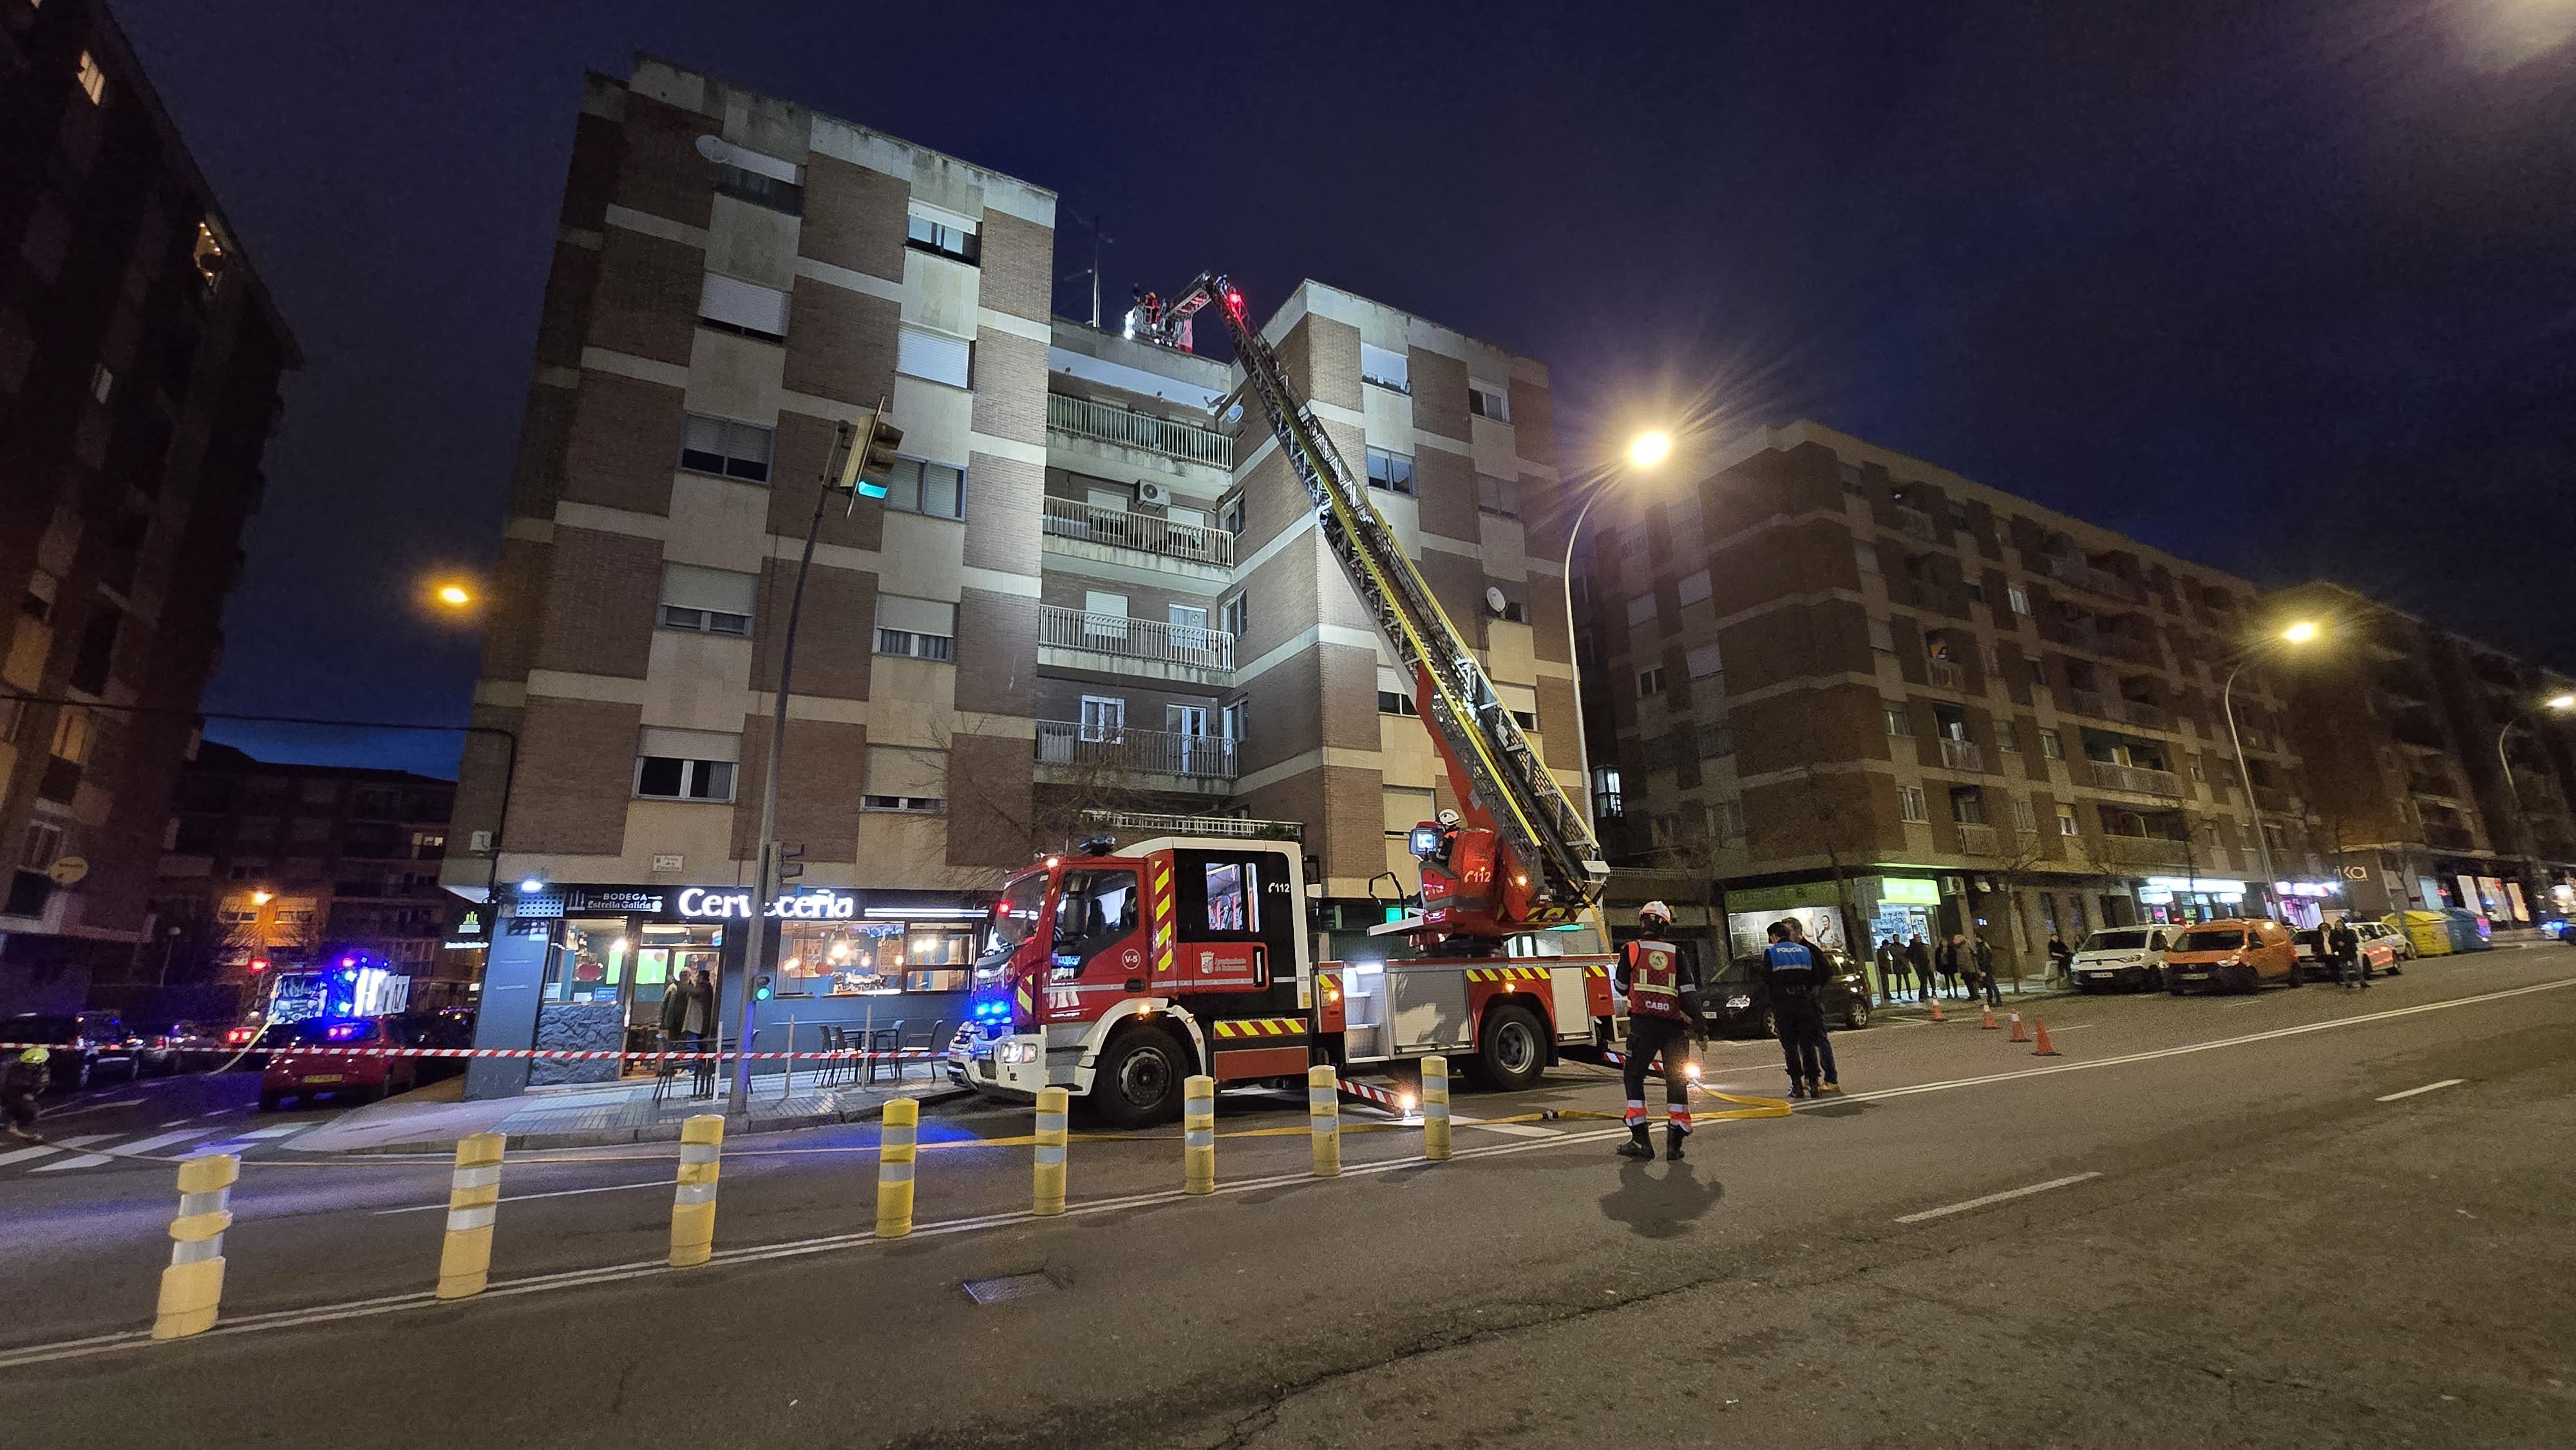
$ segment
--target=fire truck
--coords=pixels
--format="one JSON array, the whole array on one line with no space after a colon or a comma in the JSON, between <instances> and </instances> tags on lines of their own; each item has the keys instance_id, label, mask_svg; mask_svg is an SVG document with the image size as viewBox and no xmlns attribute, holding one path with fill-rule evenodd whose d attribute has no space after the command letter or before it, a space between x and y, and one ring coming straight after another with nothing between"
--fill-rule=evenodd
<instances>
[{"instance_id":1,"label":"fire truck","mask_svg":"<svg viewBox=\"0 0 2576 1450\"><path fill-rule=\"evenodd\" d=\"M957 1083L997 1097L1030 1098L1043 1086L1066 1087L1110 1123L1131 1127L1178 1117L1185 1077L1204 1072L1225 1085L1301 1078L1313 1064L1382 1071L1434 1053L1463 1053L1489 1086L1527 1087L1559 1056L1607 1047L1618 1027L1607 958L1512 955L1511 942L1582 920L1599 899L1608 874L1587 821L1547 769L1476 658L1247 317L1241 291L1211 272L1172 301L1129 316L1130 335L1185 350L1194 314L1212 306L1230 336L1245 382L1313 503L1317 527L1404 674L1459 804L1407 834L1420 874L1419 908L1371 932L1410 939L1418 956L1318 963L1308 926L1310 869L1297 843L1239 837L1220 819L1117 847L1108 834L1017 873L1000 893L979 945L966 1023L949 1047L948 1070Z\"/></svg>"}]
</instances>

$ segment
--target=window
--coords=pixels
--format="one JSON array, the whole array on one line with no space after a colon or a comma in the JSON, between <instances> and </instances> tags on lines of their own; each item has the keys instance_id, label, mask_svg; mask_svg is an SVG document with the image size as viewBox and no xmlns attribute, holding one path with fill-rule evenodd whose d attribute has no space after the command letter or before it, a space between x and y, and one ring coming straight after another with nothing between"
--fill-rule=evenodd
<instances>
[{"instance_id":1,"label":"window","mask_svg":"<svg viewBox=\"0 0 2576 1450\"><path fill-rule=\"evenodd\" d=\"M2044 758L2052 760L2061 760L2065 758L2059 732L2054 729L2043 728L2039 732L2041 751Z\"/></svg>"},{"instance_id":2,"label":"window","mask_svg":"<svg viewBox=\"0 0 2576 1450\"><path fill-rule=\"evenodd\" d=\"M1631 628L1657 620L1658 615L1658 603L1652 592L1632 597L1627 604L1627 621Z\"/></svg>"},{"instance_id":3,"label":"window","mask_svg":"<svg viewBox=\"0 0 2576 1450\"><path fill-rule=\"evenodd\" d=\"M944 812L945 798L933 797L908 797L870 793L862 796L862 810L888 812L905 812L923 814L939 814Z\"/></svg>"},{"instance_id":4,"label":"window","mask_svg":"<svg viewBox=\"0 0 2576 1450\"><path fill-rule=\"evenodd\" d=\"M1698 679L1719 675L1723 669L1720 645L1713 643L1691 648L1686 655L1689 678Z\"/></svg>"},{"instance_id":5,"label":"window","mask_svg":"<svg viewBox=\"0 0 2576 1450\"><path fill-rule=\"evenodd\" d=\"M898 341L897 372L923 380L960 388L970 387L972 346L964 340L905 325L899 328Z\"/></svg>"},{"instance_id":6,"label":"window","mask_svg":"<svg viewBox=\"0 0 2576 1450\"><path fill-rule=\"evenodd\" d=\"M1980 825L1985 824L1982 794L1977 788L1953 788L1950 802L1954 821L1961 824Z\"/></svg>"},{"instance_id":7,"label":"window","mask_svg":"<svg viewBox=\"0 0 2576 1450\"><path fill-rule=\"evenodd\" d=\"M1469 405L1471 414L1504 423L1511 421L1507 389L1487 383L1471 381L1469 385Z\"/></svg>"},{"instance_id":8,"label":"window","mask_svg":"<svg viewBox=\"0 0 2576 1450\"><path fill-rule=\"evenodd\" d=\"M948 753L943 750L870 745L867 749L865 792L862 797L862 810L919 814L944 813L948 779Z\"/></svg>"},{"instance_id":9,"label":"window","mask_svg":"<svg viewBox=\"0 0 2576 1450\"><path fill-rule=\"evenodd\" d=\"M1638 672L1637 677L1637 691L1639 698L1646 698L1658 695L1663 691L1665 682L1663 669L1658 667Z\"/></svg>"},{"instance_id":10,"label":"window","mask_svg":"<svg viewBox=\"0 0 2576 1450\"><path fill-rule=\"evenodd\" d=\"M663 568L659 623L661 627L740 637L749 635L757 576L745 573L666 563Z\"/></svg>"},{"instance_id":11,"label":"window","mask_svg":"<svg viewBox=\"0 0 2576 1450\"><path fill-rule=\"evenodd\" d=\"M1741 841L1745 835L1745 823L1742 805L1737 800L1718 801L1711 809L1711 833L1722 842Z\"/></svg>"},{"instance_id":12,"label":"window","mask_svg":"<svg viewBox=\"0 0 2576 1450\"><path fill-rule=\"evenodd\" d=\"M113 372L102 364L94 367L93 377L91 383L91 393L96 402L104 404L108 402L113 389L115 378Z\"/></svg>"},{"instance_id":13,"label":"window","mask_svg":"<svg viewBox=\"0 0 2576 1450\"><path fill-rule=\"evenodd\" d=\"M757 206L800 218L804 213L804 188L793 180L770 175L720 161L716 169L715 192Z\"/></svg>"},{"instance_id":14,"label":"window","mask_svg":"<svg viewBox=\"0 0 2576 1450\"><path fill-rule=\"evenodd\" d=\"M877 654L944 662L952 659L956 624L955 603L881 594L877 601Z\"/></svg>"},{"instance_id":15,"label":"window","mask_svg":"<svg viewBox=\"0 0 2576 1450\"><path fill-rule=\"evenodd\" d=\"M2013 721L2008 719L2001 719L1996 722L1995 736L1997 749L2002 753L2020 753L2020 748L2017 727Z\"/></svg>"},{"instance_id":16,"label":"window","mask_svg":"<svg viewBox=\"0 0 2576 1450\"><path fill-rule=\"evenodd\" d=\"M1247 738L1246 733L1248 710L1248 698L1235 700L1222 705L1219 714L1219 728L1223 739L1240 744Z\"/></svg>"},{"instance_id":17,"label":"window","mask_svg":"<svg viewBox=\"0 0 2576 1450\"><path fill-rule=\"evenodd\" d=\"M1218 526L1227 533L1242 534L1244 527L1244 504L1242 495L1238 494L1221 503L1218 512Z\"/></svg>"},{"instance_id":18,"label":"window","mask_svg":"<svg viewBox=\"0 0 2576 1450\"><path fill-rule=\"evenodd\" d=\"M1175 648L1202 651L1209 649L1208 611L1203 607L1169 603L1167 610L1168 636Z\"/></svg>"},{"instance_id":19,"label":"window","mask_svg":"<svg viewBox=\"0 0 2576 1450\"><path fill-rule=\"evenodd\" d=\"M1124 740L1126 702L1124 697L1109 697L1085 694L1081 698L1079 728L1081 740L1094 743L1114 743Z\"/></svg>"},{"instance_id":20,"label":"window","mask_svg":"<svg viewBox=\"0 0 2576 1450\"><path fill-rule=\"evenodd\" d=\"M115 647L123 617L120 611L101 600L84 625L72 666L66 681L72 690L91 695L102 695L106 691Z\"/></svg>"},{"instance_id":21,"label":"window","mask_svg":"<svg viewBox=\"0 0 2576 1450\"><path fill-rule=\"evenodd\" d=\"M1893 653L1895 648L1890 620L1872 619L1866 621L1871 648L1875 651Z\"/></svg>"},{"instance_id":22,"label":"window","mask_svg":"<svg viewBox=\"0 0 2576 1450\"><path fill-rule=\"evenodd\" d=\"M1414 459L1409 455L1394 453L1370 447L1365 453L1368 486L1400 494L1411 495L1415 493Z\"/></svg>"},{"instance_id":23,"label":"window","mask_svg":"<svg viewBox=\"0 0 2576 1450\"><path fill-rule=\"evenodd\" d=\"M2059 834L2065 837L2075 837L2080 835L2080 828L2074 806L2060 803L2056 808L2056 817Z\"/></svg>"},{"instance_id":24,"label":"window","mask_svg":"<svg viewBox=\"0 0 2576 1450\"><path fill-rule=\"evenodd\" d=\"M1905 709L1899 706L1883 706L1882 714L1885 733L1891 737L1910 737L1913 733L1910 717Z\"/></svg>"},{"instance_id":25,"label":"window","mask_svg":"<svg viewBox=\"0 0 2576 1450\"><path fill-rule=\"evenodd\" d=\"M2031 602L2026 589L2019 585L2007 585L2007 597L2010 610L2015 614L2027 616L2032 614Z\"/></svg>"},{"instance_id":26,"label":"window","mask_svg":"<svg viewBox=\"0 0 2576 1450\"><path fill-rule=\"evenodd\" d=\"M1405 354L1362 343L1361 348L1361 373L1363 381L1401 393L1409 394L1409 360Z\"/></svg>"},{"instance_id":27,"label":"window","mask_svg":"<svg viewBox=\"0 0 2576 1450\"><path fill-rule=\"evenodd\" d=\"M769 480L775 430L761 425L689 413L685 416L679 466L685 470L757 482Z\"/></svg>"},{"instance_id":28,"label":"window","mask_svg":"<svg viewBox=\"0 0 2576 1450\"><path fill-rule=\"evenodd\" d=\"M1603 818L1617 818L1623 814L1623 796L1621 786L1621 773L1618 768L1605 766L1594 769L1594 788L1596 815Z\"/></svg>"},{"instance_id":29,"label":"window","mask_svg":"<svg viewBox=\"0 0 2576 1450\"><path fill-rule=\"evenodd\" d=\"M104 76L103 71L91 53L85 50L80 55L76 71L76 79L80 88L93 104L103 104Z\"/></svg>"},{"instance_id":30,"label":"window","mask_svg":"<svg viewBox=\"0 0 2576 1450\"><path fill-rule=\"evenodd\" d=\"M1084 596L1082 630L1087 639L1125 639L1127 635L1127 598L1124 594L1086 589Z\"/></svg>"},{"instance_id":31,"label":"window","mask_svg":"<svg viewBox=\"0 0 2576 1450\"><path fill-rule=\"evenodd\" d=\"M1411 696L1400 690L1392 690L1381 687L1377 693L1378 709L1381 714L1418 717L1418 710Z\"/></svg>"},{"instance_id":32,"label":"window","mask_svg":"<svg viewBox=\"0 0 2576 1450\"><path fill-rule=\"evenodd\" d=\"M2036 829L2034 808L2030 798L2017 795L2010 798L2010 807L2013 824L2016 832L2035 835Z\"/></svg>"},{"instance_id":33,"label":"window","mask_svg":"<svg viewBox=\"0 0 2576 1450\"><path fill-rule=\"evenodd\" d=\"M1483 511L1507 517L1517 517L1517 490L1515 481L1479 473L1477 480L1479 508Z\"/></svg>"},{"instance_id":34,"label":"window","mask_svg":"<svg viewBox=\"0 0 2576 1450\"><path fill-rule=\"evenodd\" d=\"M1973 532L1974 523L1972 512L1966 503L1958 501L1950 501L1947 506L1947 513L1952 526L1956 530L1962 532Z\"/></svg>"},{"instance_id":35,"label":"window","mask_svg":"<svg viewBox=\"0 0 2576 1450\"><path fill-rule=\"evenodd\" d=\"M898 458L888 474L887 509L956 520L963 518L964 470L955 466L909 458Z\"/></svg>"},{"instance_id":36,"label":"window","mask_svg":"<svg viewBox=\"0 0 2576 1450\"><path fill-rule=\"evenodd\" d=\"M1840 485L1843 491L1855 497L1866 497L1863 471L1859 465L1846 461L1838 462L1838 473Z\"/></svg>"},{"instance_id":37,"label":"window","mask_svg":"<svg viewBox=\"0 0 2576 1450\"><path fill-rule=\"evenodd\" d=\"M1711 579L1709 569L1703 568L1681 577L1677 584L1678 603L1683 606L1709 599L1711 592Z\"/></svg>"},{"instance_id":38,"label":"window","mask_svg":"<svg viewBox=\"0 0 2576 1450\"><path fill-rule=\"evenodd\" d=\"M1721 758L1733 755L1736 748L1730 725L1720 724L1703 724L1698 728L1697 739L1698 754L1703 758Z\"/></svg>"},{"instance_id":39,"label":"window","mask_svg":"<svg viewBox=\"0 0 2576 1450\"><path fill-rule=\"evenodd\" d=\"M732 800L734 762L647 755L638 758L634 795L651 798L724 802Z\"/></svg>"},{"instance_id":40,"label":"window","mask_svg":"<svg viewBox=\"0 0 2576 1450\"><path fill-rule=\"evenodd\" d=\"M20 606L20 612L27 617L41 623L50 619L59 583L54 576L40 569L30 575Z\"/></svg>"},{"instance_id":41,"label":"window","mask_svg":"<svg viewBox=\"0 0 2576 1450\"><path fill-rule=\"evenodd\" d=\"M771 341L785 341L789 310L789 293L709 271L704 275L698 315L701 323L725 331Z\"/></svg>"},{"instance_id":42,"label":"window","mask_svg":"<svg viewBox=\"0 0 2576 1450\"><path fill-rule=\"evenodd\" d=\"M1924 823L1929 821L1928 807L1923 789L1915 786L1899 786L1900 818L1908 822Z\"/></svg>"},{"instance_id":43,"label":"window","mask_svg":"<svg viewBox=\"0 0 2576 1450\"><path fill-rule=\"evenodd\" d=\"M980 234L972 228L913 214L909 216L906 243L908 247L971 264L980 262Z\"/></svg>"},{"instance_id":44,"label":"window","mask_svg":"<svg viewBox=\"0 0 2576 1450\"><path fill-rule=\"evenodd\" d=\"M1237 594L1222 601L1219 607L1219 627L1225 632L1232 635L1239 641L1248 633L1248 592Z\"/></svg>"},{"instance_id":45,"label":"window","mask_svg":"<svg viewBox=\"0 0 2576 1450\"><path fill-rule=\"evenodd\" d=\"M0 695L0 745L14 742L25 715L25 700L13 695Z\"/></svg>"},{"instance_id":46,"label":"window","mask_svg":"<svg viewBox=\"0 0 2576 1450\"><path fill-rule=\"evenodd\" d=\"M1861 572L1874 574L1881 572L1879 557L1874 544L1859 541L1854 547L1857 566Z\"/></svg>"}]
</instances>

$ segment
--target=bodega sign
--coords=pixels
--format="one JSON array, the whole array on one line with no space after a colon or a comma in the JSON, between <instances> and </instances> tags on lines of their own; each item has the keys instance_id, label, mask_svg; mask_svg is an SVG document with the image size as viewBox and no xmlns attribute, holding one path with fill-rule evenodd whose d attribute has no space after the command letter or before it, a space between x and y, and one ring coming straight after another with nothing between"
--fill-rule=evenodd
<instances>
[{"instance_id":1,"label":"bodega sign","mask_svg":"<svg viewBox=\"0 0 2576 1450\"><path fill-rule=\"evenodd\" d=\"M828 890L779 895L758 915L789 920L852 920L858 915L856 893ZM691 887L677 894L676 913L685 920L752 920L754 893L748 889Z\"/></svg>"}]
</instances>

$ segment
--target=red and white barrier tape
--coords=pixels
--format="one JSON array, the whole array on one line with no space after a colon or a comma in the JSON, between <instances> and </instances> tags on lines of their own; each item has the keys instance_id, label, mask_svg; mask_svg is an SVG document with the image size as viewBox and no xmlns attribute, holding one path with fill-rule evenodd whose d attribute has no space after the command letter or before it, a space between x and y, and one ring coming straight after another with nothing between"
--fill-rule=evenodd
<instances>
[{"instance_id":1,"label":"red and white barrier tape","mask_svg":"<svg viewBox=\"0 0 2576 1450\"><path fill-rule=\"evenodd\" d=\"M754 1061L795 1059L799 1061L917 1060L946 1057L946 1049L909 1049L874 1051L723 1052L670 1052L607 1050L370 1047L300 1045L240 1048L240 1051L301 1058L371 1056L421 1058L470 1058L669 1061L728 1061L747 1056ZM36 1047L63 1051L63 1044L0 1042L0 1052ZM211 1053L214 1049L185 1049Z\"/></svg>"},{"instance_id":2,"label":"red and white barrier tape","mask_svg":"<svg viewBox=\"0 0 2576 1450\"><path fill-rule=\"evenodd\" d=\"M1353 1096L1400 1115L1411 1111L1409 1096L1396 1091L1360 1083L1347 1079L1338 1079L1338 1087L1341 1093Z\"/></svg>"}]
</instances>

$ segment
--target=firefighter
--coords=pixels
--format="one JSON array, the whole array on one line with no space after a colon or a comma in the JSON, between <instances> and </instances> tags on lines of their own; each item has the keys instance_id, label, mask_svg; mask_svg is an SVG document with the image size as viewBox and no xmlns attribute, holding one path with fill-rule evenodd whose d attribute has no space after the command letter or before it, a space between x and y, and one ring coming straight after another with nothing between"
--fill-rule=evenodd
<instances>
[{"instance_id":1,"label":"firefighter","mask_svg":"<svg viewBox=\"0 0 2576 1450\"><path fill-rule=\"evenodd\" d=\"M1624 1119L1632 1138L1616 1150L1624 1157L1651 1159L1644 1080L1649 1062L1661 1056L1667 1108L1666 1160L1683 1159L1683 1139L1692 1131L1687 1089L1690 1055L1686 1038L1707 1036L1689 969L1678 947L1666 939L1672 922L1671 910L1660 900L1642 906L1639 914L1645 935L1622 946L1613 982L1627 996L1630 1021L1624 1072L1626 1095Z\"/></svg>"},{"instance_id":2,"label":"firefighter","mask_svg":"<svg viewBox=\"0 0 2576 1450\"><path fill-rule=\"evenodd\" d=\"M24 1049L0 1069L0 1114L4 1114L9 1132L27 1137L38 1117L37 1098L48 1084L50 1054L47 1048L37 1046Z\"/></svg>"}]
</instances>

